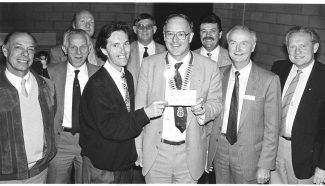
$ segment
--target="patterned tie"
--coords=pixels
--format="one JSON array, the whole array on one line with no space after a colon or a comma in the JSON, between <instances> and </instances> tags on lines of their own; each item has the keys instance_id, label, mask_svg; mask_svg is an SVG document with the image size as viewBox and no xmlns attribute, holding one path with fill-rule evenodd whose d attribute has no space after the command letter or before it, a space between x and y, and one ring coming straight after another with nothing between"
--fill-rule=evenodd
<instances>
[{"instance_id":1,"label":"patterned tie","mask_svg":"<svg viewBox=\"0 0 325 186\"><path fill-rule=\"evenodd\" d=\"M187 112L186 107L174 107L174 111L175 125L182 133L185 131L186 127ZM181 62L175 64L175 73L174 80L175 78L176 87L179 91L180 90L182 86L182 78L178 70L183 63Z\"/></svg>"},{"instance_id":2,"label":"patterned tie","mask_svg":"<svg viewBox=\"0 0 325 186\"><path fill-rule=\"evenodd\" d=\"M233 145L237 140L237 122L239 97L239 80L238 76L241 74L237 71L235 73L235 83L234 88L232 94L231 102L229 112L228 124L227 127L226 138L231 145Z\"/></svg>"},{"instance_id":3,"label":"patterned tie","mask_svg":"<svg viewBox=\"0 0 325 186\"><path fill-rule=\"evenodd\" d=\"M147 49L148 51L148 47L144 47L145 49L144 53L143 54L143 58L147 57L148 56L149 56Z\"/></svg>"},{"instance_id":4,"label":"patterned tie","mask_svg":"<svg viewBox=\"0 0 325 186\"><path fill-rule=\"evenodd\" d=\"M79 132L80 125L79 124L79 108L81 96L81 93L80 86L78 78L78 72L79 74L80 70L75 70L75 75L73 83L73 89L72 106L72 132L71 132L73 135L78 132Z\"/></svg>"},{"instance_id":5,"label":"patterned tie","mask_svg":"<svg viewBox=\"0 0 325 186\"><path fill-rule=\"evenodd\" d=\"M21 84L21 93L23 96L28 97L28 94L26 88L26 80L24 79L22 79Z\"/></svg>"},{"instance_id":6,"label":"patterned tie","mask_svg":"<svg viewBox=\"0 0 325 186\"><path fill-rule=\"evenodd\" d=\"M282 123L281 133L279 133L283 136L289 137L292 135L286 134L286 119L287 113L289 109L290 103L291 101L296 88L299 81L300 76L302 72L301 70L297 70L297 74L296 75L291 82L283 98L282 105L282 115L281 119Z\"/></svg>"},{"instance_id":7,"label":"patterned tie","mask_svg":"<svg viewBox=\"0 0 325 186\"><path fill-rule=\"evenodd\" d=\"M209 53L208 51L207 55L210 59L212 55L210 52Z\"/></svg>"},{"instance_id":8,"label":"patterned tie","mask_svg":"<svg viewBox=\"0 0 325 186\"><path fill-rule=\"evenodd\" d=\"M127 82L125 77L125 73L123 71L121 76L122 80L122 85L124 90L125 96L125 101L124 99L128 112L130 112L130 98L128 88Z\"/></svg>"}]
</instances>

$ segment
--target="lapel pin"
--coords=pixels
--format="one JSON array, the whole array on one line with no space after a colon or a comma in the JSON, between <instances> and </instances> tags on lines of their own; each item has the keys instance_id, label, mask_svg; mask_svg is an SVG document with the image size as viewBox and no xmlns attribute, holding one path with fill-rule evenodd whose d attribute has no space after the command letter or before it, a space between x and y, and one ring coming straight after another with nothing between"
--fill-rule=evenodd
<instances>
[{"instance_id":1,"label":"lapel pin","mask_svg":"<svg viewBox=\"0 0 325 186\"><path fill-rule=\"evenodd\" d=\"M310 88L307 90L311 91L311 88Z\"/></svg>"}]
</instances>

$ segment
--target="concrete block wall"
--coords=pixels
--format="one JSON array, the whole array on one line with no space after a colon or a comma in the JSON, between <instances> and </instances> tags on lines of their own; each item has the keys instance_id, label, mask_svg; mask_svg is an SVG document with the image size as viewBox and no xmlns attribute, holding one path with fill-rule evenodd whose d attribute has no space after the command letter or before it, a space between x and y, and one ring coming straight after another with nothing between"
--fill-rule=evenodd
<instances>
[{"instance_id":1,"label":"concrete block wall","mask_svg":"<svg viewBox=\"0 0 325 186\"><path fill-rule=\"evenodd\" d=\"M221 17L224 29L223 35L225 36L228 30L233 26L237 24L244 24L250 28L254 29L257 33L258 42L257 43L257 47L254 55L253 60L269 70L274 61L287 58L287 53L283 44L286 31L293 26L305 26L314 28L321 38L320 46L321 46L317 54L317 59L324 63L325 63L325 5L313 4L252 4L219 3L214 5L214 13Z\"/></svg>"},{"instance_id":2,"label":"concrete block wall","mask_svg":"<svg viewBox=\"0 0 325 186\"><path fill-rule=\"evenodd\" d=\"M132 24L135 15L143 12L152 13L152 3L79 3L67 3L59 2L61 3L50 2L48 3L0 3L0 33L6 33L15 30L27 30L33 33L56 33L56 43L61 43L64 32L71 26L71 21L74 13L84 9L91 11L94 15L96 24L95 27L95 36L104 25L113 21L123 21L129 24ZM48 50L50 46L46 46L42 45L43 49Z\"/></svg>"}]
</instances>

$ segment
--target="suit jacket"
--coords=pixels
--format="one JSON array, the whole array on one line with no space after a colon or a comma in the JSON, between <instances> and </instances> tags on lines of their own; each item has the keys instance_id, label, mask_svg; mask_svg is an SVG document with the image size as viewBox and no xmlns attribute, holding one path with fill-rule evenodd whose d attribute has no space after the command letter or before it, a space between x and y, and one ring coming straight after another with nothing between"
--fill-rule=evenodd
<instances>
[{"instance_id":1,"label":"suit jacket","mask_svg":"<svg viewBox=\"0 0 325 186\"><path fill-rule=\"evenodd\" d=\"M134 85L136 91L138 76L139 78L140 67L139 50L138 43L137 41L133 41L135 42L131 43L131 47L130 54L127 66L127 70L132 74L134 81ZM166 47L156 42L155 43L155 54L158 54L163 52L166 51Z\"/></svg>"},{"instance_id":2,"label":"suit jacket","mask_svg":"<svg viewBox=\"0 0 325 186\"><path fill-rule=\"evenodd\" d=\"M292 163L295 174L298 179L307 179L314 175L314 173L316 166L325 171L325 109L325 89L324 85L325 79L325 66L316 60L308 80L304 91L297 110L292 129L291 143L292 153ZM275 62L272 67L272 71L279 75L281 82L282 91L292 66L291 62L287 60Z\"/></svg>"},{"instance_id":3,"label":"suit jacket","mask_svg":"<svg viewBox=\"0 0 325 186\"><path fill-rule=\"evenodd\" d=\"M279 77L271 72L257 66L253 62L246 89L245 94L252 97L249 99L244 97L237 136L237 143L239 146L240 159L242 171L245 178L248 181L256 179L256 175L258 167L270 170L274 170L278 144L279 127L281 116L281 93ZM224 113L222 113L219 118L215 120L210 139L208 161L208 167L210 167L218 149L217 145L218 141L221 136L221 131ZM222 80L223 106L225 103L225 98L230 74L232 65L224 67L224 75Z\"/></svg>"},{"instance_id":4,"label":"suit jacket","mask_svg":"<svg viewBox=\"0 0 325 186\"><path fill-rule=\"evenodd\" d=\"M218 67L221 67L226 66L232 64L231 60L229 56L228 50L223 48L220 45L220 49L217 63ZM201 49L203 46L193 51L196 52L194 53L201 54Z\"/></svg>"},{"instance_id":5,"label":"suit jacket","mask_svg":"<svg viewBox=\"0 0 325 186\"><path fill-rule=\"evenodd\" d=\"M128 112L125 102L117 86L105 67L101 67L88 81L82 95L80 112L81 114L80 119L81 123L80 128L80 138L79 142L82 149L81 154L87 156L91 161L95 168L103 170L114 171L121 171L130 169L134 164L137 159L137 155L136 151L134 138L140 134L143 126L150 122L143 109L134 110L134 92L132 75L125 69L125 75L127 82L130 98L130 112Z\"/></svg>"},{"instance_id":6,"label":"suit jacket","mask_svg":"<svg viewBox=\"0 0 325 186\"><path fill-rule=\"evenodd\" d=\"M50 49L50 59L49 64L54 64L64 62L68 60L66 55L64 53L62 49L62 44L60 44L55 46ZM97 66L102 66L105 62L99 57L97 55L96 51L93 52L95 52L95 56L97 64L93 64ZM93 48L94 47L95 47L96 40L94 39L92 39ZM96 48L92 49L95 50L95 49ZM87 60L88 62L88 57Z\"/></svg>"},{"instance_id":7,"label":"suit jacket","mask_svg":"<svg viewBox=\"0 0 325 186\"><path fill-rule=\"evenodd\" d=\"M206 111L205 116L205 123L213 120L218 116L222 109L221 100L221 84L219 70L216 63L209 59L193 52L193 66L190 79L190 89L197 90L197 98L203 98L205 102L205 107ZM157 100L165 100L166 79L164 78L165 64L166 63L165 59L167 52L155 55L144 58L138 81L138 87L136 97L136 108L142 108ZM198 124L197 119L188 106L187 111L186 146L187 166L193 179L198 180L204 171L206 160L207 142L207 138L210 132L211 126ZM151 123L144 127L141 140L137 141L137 148L143 150L143 175L146 175L156 159L161 143L163 124L163 117L160 117L149 122Z\"/></svg>"},{"instance_id":8,"label":"suit jacket","mask_svg":"<svg viewBox=\"0 0 325 186\"><path fill-rule=\"evenodd\" d=\"M57 96L57 112L55 116L54 127L54 131L57 143L58 141L59 136L62 131L62 126L64 111L65 88L67 69L67 65L68 61L56 64L51 64L48 66L48 70L50 78L54 83ZM88 63L86 63L88 72L88 76L90 77L100 68L96 66Z\"/></svg>"}]
</instances>

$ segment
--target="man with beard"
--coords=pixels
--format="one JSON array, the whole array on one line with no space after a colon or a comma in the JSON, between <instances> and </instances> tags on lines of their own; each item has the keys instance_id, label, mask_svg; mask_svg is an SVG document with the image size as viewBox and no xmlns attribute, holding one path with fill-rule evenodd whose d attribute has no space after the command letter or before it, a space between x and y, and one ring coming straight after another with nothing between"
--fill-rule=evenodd
<instances>
[{"instance_id":1,"label":"man with beard","mask_svg":"<svg viewBox=\"0 0 325 186\"><path fill-rule=\"evenodd\" d=\"M217 62L218 67L226 66L231 64L231 61L229 57L228 51L220 46L220 40L222 36L222 29L221 22L220 18L213 13L212 13L205 17L202 21L200 27L200 37L202 45L203 46L193 51L204 56L208 57L216 62Z\"/></svg>"}]
</instances>

